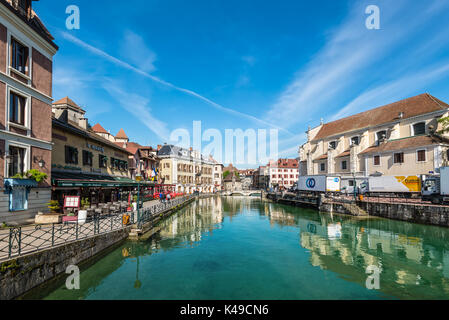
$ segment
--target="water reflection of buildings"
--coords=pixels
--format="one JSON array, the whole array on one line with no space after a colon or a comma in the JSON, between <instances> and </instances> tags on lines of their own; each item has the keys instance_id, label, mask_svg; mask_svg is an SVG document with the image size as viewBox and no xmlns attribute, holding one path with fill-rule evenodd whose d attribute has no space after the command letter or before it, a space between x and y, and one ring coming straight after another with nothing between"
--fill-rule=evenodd
<instances>
[{"instance_id":1,"label":"water reflection of buildings","mask_svg":"<svg viewBox=\"0 0 449 320\"><path fill-rule=\"evenodd\" d=\"M310 252L310 263L314 266L337 273L341 278L364 286L367 278L366 268L371 265L379 266L381 273L380 278L381 286L380 291L387 295L395 297L408 297L414 299L449 299L449 246L447 241L449 237L449 230L381 219L358 220L348 216L321 214L308 210L287 208L283 206L269 204L264 212L269 216L271 226L295 226L300 228L300 245Z\"/></svg>"},{"instance_id":2,"label":"water reflection of buildings","mask_svg":"<svg viewBox=\"0 0 449 320\"><path fill-rule=\"evenodd\" d=\"M312 223L300 220L300 245L310 251L310 261L312 265L338 273L342 277L347 280L359 283L364 286L367 277L366 268L371 265L379 266L381 273L380 277L381 287L380 292L396 297L424 298L449 298L449 281L448 277L449 265L444 263L444 257L448 255L447 250L438 246L426 245L421 237L410 237L394 232L381 229L383 221L365 221L364 223L356 222L346 219L338 222L327 220L323 223ZM341 227L341 233L335 233L333 228L340 223ZM329 225L333 226L331 234L329 232Z\"/></svg>"},{"instance_id":3,"label":"water reflection of buildings","mask_svg":"<svg viewBox=\"0 0 449 320\"><path fill-rule=\"evenodd\" d=\"M195 202L190 206L163 222L161 226L160 237L163 239L170 239L175 240L178 242L187 242L192 245L200 241L204 232L212 233L214 229L219 229L223 221L222 202L222 198L218 197L213 198L201 199Z\"/></svg>"}]
</instances>

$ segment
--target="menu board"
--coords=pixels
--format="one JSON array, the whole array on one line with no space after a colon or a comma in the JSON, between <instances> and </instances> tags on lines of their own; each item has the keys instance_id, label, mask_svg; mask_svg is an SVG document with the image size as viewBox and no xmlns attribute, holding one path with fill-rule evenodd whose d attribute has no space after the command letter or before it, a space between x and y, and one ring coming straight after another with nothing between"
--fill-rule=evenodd
<instances>
[{"instance_id":1,"label":"menu board","mask_svg":"<svg viewBox=\"0 0 449 320\"><path fill-rule=\"evenodd\" d=\"M80 204L80 197L78 196L66 196L64 199L64 208L79 208Z\"/></svg>"}]
</instances>

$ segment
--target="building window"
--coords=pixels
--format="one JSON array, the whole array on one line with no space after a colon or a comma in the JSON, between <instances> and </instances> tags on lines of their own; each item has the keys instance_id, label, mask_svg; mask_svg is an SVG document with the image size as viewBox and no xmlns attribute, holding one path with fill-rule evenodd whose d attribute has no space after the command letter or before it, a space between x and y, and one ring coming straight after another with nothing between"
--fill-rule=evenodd
<instances>
[{"instance_id":1,"label":"building window","mask_svg":"<svg viewBox=\"0 0 449 320\"><path fill-rule=\"evenodd\" d=\"M425 134L426 128L425 122L419 122L421 123L417 123L412 126L413 128L413 135L416 136Z\"/></svg>"},{"instance_id":2,"label":"building window","mask_svg":"<svg viewBox=\"0 0 449 320\"><path fill-rule=\"evenodd\" d=\"M99 168L106 168L107 166L107 157L103 155L100 155L99 158Z\"/></svg>"},{"instance_id":3,"label":"building window","mask_svg":"<svg viewBox=\"0 0 449 320\"><path fill-rule=\"evenodd\" d=\"M380 157L379 155L375 155L373 158L373 162L374 166L380 166Z\"/></svg>"},{"instance_id":4,"label":"building window","mask_svg":"<svg viewBox=\"0 0 449 320\"><path fill-rule=\"evenodd\" d=\"M112 169L119 169L120 161L119 159L111 158L111 165Z\"/></svg>"},{"instance_id":5,"label":"building window","mask_svg":"<svg viewBox=\"0 0 449 320\"><path fill-rule=\"evenodd\" d=\"M24 74L28 74L28 61L29 51L28 47L27 47L23 45L13 38L11 40L11 67L20 72Z\"/></svg>"},{"instance_id":6,"label":"building window","mask_svg":"<svg viewBox=\"0 0 449 320\"><path fill-rule=\"evenodd\" d=\"M352 137L350 140L350 144L351 146L356 145L356 146L359 145L360 141L359 136L354 136L356 137Z\"/></svg>"},{"instance_id":7,"label":"building window","mask_svg":"<svg viewBox=\"0 0 449 320\"><path fill-rule=\"evenodd\" d=\"M320 166L320 171L323 171L321 172L325 171L325 163L321 163Z\"/></svg>"},{"instance_id":8,"label":"building window","mask_svg":"<svg viewBox=\"0 0 449 320\"><path fill-rule=\"evenodd\" d=\"M336 141L333 141L329 142L329 149L336 149L337 143Z\"/></svg>"},{"instance_id":9,"label":"building window","mask_svg":"<svg viewBox=\"0 0 449 320\"><path fill-rule=\"evenodd\" d=\"M9 121L20 125L25 126L25 122L26 100L27 99L12 92L10 94L10 102Z\"/></svg>"},{"instance_id":10,"label":"building window","mask_svg":"<svg viewBox=\"0 0 449 320\"><path fill-rule=\"evenodd\" d=\"M404 153L394 153L394 163L396 164L400 164L404 163Z\"/></svg>"},{"instance_id":11,"label":"building window","mask_svg":"<svg viewBox=\"0 0 449 320\"><path fill-rule=\"evenodd\" d=\"M353 187L354 185L354 180L349 180L349 187Z\"/></svg>"},{"instance_id":12,"label":"building window","mask_svg":"<svg viewBox=\"0 0 449 320\"><path fill-rule=\"evenodd\" d=\"M17 175L18 174L23 174L25 170L25 163L26 149L17 147L11 146L9 148L10 161L9 164L8 173L9 177L13 177Z\"/></svg>"},{"instance_id":13,"label":"building window","mask_svg":"<svg viewBox=\"0 0 449 320\"><path fill-rule=\"evenodd\" d=\"M347 170L347 161L346 160L341 162L341 166L342 170Z\"/></svg>"},{"instance_id":14,"label":"building window","mask_svg":"<svg viewBox=\"0 0 449 320\"><path fill-rule=\"evenodd\" d=\"M385 140L387 136L387 131L385 130L383 130L376 133L376 140L378 141Z\"/></svg>"},{"instance_id":15,"label":"building window","mask_svg":"<svg viewBox=\"0 0 449 320\"><path fill-rule=\"evenodd\" d=\"M417 161L420 162L426 162L426 150L418 150L417 153Z\"/></svg>"},{"instance_id":16,"label":"building window","mask_svg":"<svg viewBox=\"0 0 449 320\"><path fill-rule=\"evenodd\" d=\"M78 164L78 151L76 148L68 146L66 146L65 149L65 162L68 164Z\"/></svg>"},{"instance_id":17,"label":"building window","mask_svg":"<svg viewBox=\"0 0 449 320\"><path fill-rule=\"evenodd\" d=\"M93 153L85 150L83 150L83 165L86 166L92 166L93 164Z\"/></svg>"}]
</instances>

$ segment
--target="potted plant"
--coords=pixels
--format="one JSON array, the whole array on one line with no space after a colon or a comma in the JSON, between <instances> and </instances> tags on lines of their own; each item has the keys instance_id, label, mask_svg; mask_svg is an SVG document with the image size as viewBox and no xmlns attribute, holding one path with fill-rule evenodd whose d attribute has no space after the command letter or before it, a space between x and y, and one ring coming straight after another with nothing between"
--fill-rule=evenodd
<instances>
[{"instance_id":1,"label":"potted plant","mask_svg":"<svg viewBox=\"0 0 449 320\"><path fill-rule=\"evenodd\" d=\"M90 206L90 203L88 198L82 198L81 201L81 209L78 213L78 222L82 224L83 224L86 222L87 216L87 210Z\"/></svg>"},{"instance_id":2,"label":"potted plant","mask_svg":"<svg viewBox=\"0 0 449 320\"><path fill-rule=\"evenodd\" d=\"M52 200L47 204L49 209L52 214L58 214L60 209L61 209L59 205L59 202L56 200Z\"/></svg>"}]
</instances>

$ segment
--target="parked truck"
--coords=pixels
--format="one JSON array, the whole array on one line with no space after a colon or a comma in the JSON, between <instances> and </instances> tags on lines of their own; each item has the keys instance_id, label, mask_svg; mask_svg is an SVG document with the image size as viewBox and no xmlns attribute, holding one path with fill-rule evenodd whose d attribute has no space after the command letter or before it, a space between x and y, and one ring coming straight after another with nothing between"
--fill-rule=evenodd
<instances>
[{"instance_id":1,"label":"parked truck","mask_svg":"<svg viewBox=\"0 0 449 320\"><path fill-rule=\"evenodd\" d=\"M435 204L449 203L449 167L441 167L439 175L422 175L422 198L426 201L430 201Z\"/></svg>"},{"instance_id":2,"label":"parked truck","mask_svg":"<svg viewBox=\"0 0 449 320\"><path fill-rule=\"evenodd\" d=\"M315 176L300 176L299 178L297 190L301 191L318 192L341 192L341 178L336 176L331 177L322 175Z\"/></svg>"},{"instance_id":3,"label":"parked truck","mask_svg":"<svg viewBox=\"0 0 449 320\"><path fill-rule=\"evenodd\" d=\"M395 195L402 195L411 197L413 195L419 196L421 193L421 178L417 176L378 176L374 177L369 177L366 182L361 185L361 194L374 195L386 194Z\"/></svg>"}]
</instances>

